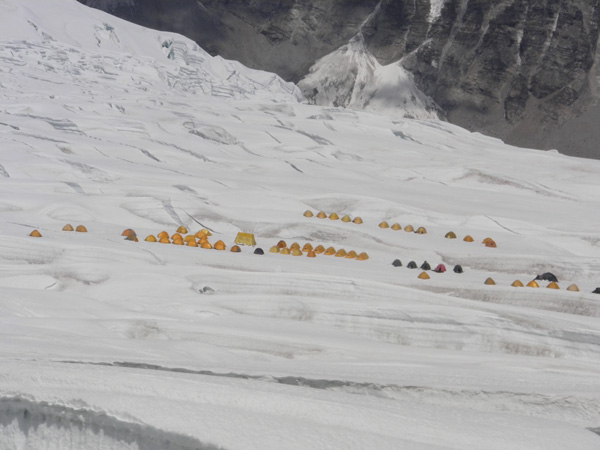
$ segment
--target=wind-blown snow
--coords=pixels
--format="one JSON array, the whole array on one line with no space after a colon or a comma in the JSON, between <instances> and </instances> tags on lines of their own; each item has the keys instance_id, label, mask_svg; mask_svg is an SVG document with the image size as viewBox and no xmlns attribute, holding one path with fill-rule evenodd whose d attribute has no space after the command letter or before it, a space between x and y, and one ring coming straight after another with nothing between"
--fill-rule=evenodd
<instances>
[{"instance_id":1,"label":"wind-blown snow","mask_svg":"<svg viewBox=\"0 0 600 450\"><path fill-rule=\"evenodd\" d=\"M299 103L298 89L275 76L207 55L192 42L174 34L146 30L66 0L0 0L0 449L38 448L43 442L61 449L367 449L598 449L600 437L591 430L600 428L600 295L590 293L600 284L600 162L517 148L436 120L408 120L371 113ZM245 246L240 254L143 241L146 235L165 230L172 234L179 225L213 230L212 242L222 238L230 248L238 231L254 233L264 256ZM321 255L314 259L268 253L279 240L369 252L366 262ZM526 283L546 270L558 275L561 290L510 287L515 278ZM406 265L410 261L445 264L450 270L421 281ZM363 217L364 225L302 216L305 209ZM377 227L384 220L428 228L424 235ZM86 225L88 233L60 231L66 223ZM124 241L121 231L134 227L141 242ZM499 244L489 249L480 243L488 235ZM41 239L27 236L34 228L43 233ZM495 287L482 284L488 276L496 281ZM468 233L476 239L472 244L461 240ZM443 238L452 229L459 239ZM575 282L580 292L564 289ZM466 273L451 272L460 263ZM390 265L398 257L403 267Z\"/></svg>"}]
</instances>

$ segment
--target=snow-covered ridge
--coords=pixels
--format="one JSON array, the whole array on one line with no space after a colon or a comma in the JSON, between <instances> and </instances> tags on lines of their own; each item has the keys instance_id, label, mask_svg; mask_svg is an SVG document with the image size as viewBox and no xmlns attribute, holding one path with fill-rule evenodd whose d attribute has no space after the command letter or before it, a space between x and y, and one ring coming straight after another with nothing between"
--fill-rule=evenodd
<instances>
[{"instance_id":1,"label":"snow-covered ridge","mask_svg":"<svg viewBox=\"0 0 600 450\"><path fill-rule=\"evenodd\" d=\"M376 112L394 117L424 119L437 119L439 110L431 98L422 93L415 84L410 74L398 62L382 66L368 50L360 33L347 44L318 60L311 68L308 75L301 80L298 85L307 99L314 104L324 106L334 106Z\"/></svg>"},{"instance_id":2,"label":"snow-covered ridge","mask_svg":"<svg viewBox=\"0 0 600 450\"><path fill-rule=\"evenodd\" d=\"M296 101L301 98L298 89L291 83L287 83L274 74L248 68L237 62L211 56L192 41L180 35L143 28L94 9L83 7L74 0L56 1L29 0L25 1L3 0L0 4L2 15L2 26L0 30L0 41L10 46L13 56L39 60L38 64L65 66L61 69L77 77L84 76L88 71L103 72L110 76L113 69L122 71L124 75L133 79L140 90L147 89L148 84L161 83L164 89L173 89L191 94L209 95L236 98L266 93L283 101Z\"/></svg>"}]
</instances>

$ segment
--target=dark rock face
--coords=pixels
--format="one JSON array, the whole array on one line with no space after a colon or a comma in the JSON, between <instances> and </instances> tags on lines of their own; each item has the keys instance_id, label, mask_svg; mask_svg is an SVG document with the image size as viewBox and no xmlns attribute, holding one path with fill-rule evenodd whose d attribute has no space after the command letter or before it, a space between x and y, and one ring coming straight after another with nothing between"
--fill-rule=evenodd
<instances>
[{"instance_id":1,"label":"dark rock face","mask_svg":"<svg viewBox=\"0 0 600 450\"><path fill-rule=\"evenodd\" d=\"M412 73L419 88L433 99L446 113L449 121L464 127L502 138L509 143L537 148L555 148L571 154L600 158L600 128L594 125L599 114L596 107L597 93L596 63L600 21L600 0L359 0L202 0L78 0L145 26L179 32L195 40L210 53L238 60L250 67L272 71L291 81L299 81L317 59L344 45L358 33L362 33L367 48L382 65L398 61Z\"/></svg>"}]
</instances>

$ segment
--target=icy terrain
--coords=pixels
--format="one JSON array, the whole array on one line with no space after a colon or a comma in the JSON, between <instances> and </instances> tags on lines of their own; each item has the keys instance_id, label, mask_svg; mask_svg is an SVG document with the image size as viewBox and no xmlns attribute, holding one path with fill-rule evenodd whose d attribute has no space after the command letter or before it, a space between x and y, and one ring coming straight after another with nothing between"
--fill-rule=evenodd
<instances>
[{"instance_id":1,"label":"icy terrain","mask_svg":"<svg viewBox=\"0 0 600 450\"><path fill-rule=\"evenodd\" d=\"M0 449L262 449L599 449L600 441L600 295L590 293L600 285L600 162L517 148L441 122L392 119L376 114L302 104L297 89L275 76L210 56L184 37L140 28L67 0L0 0ZM225 241L227 251L143 241L165 229L171 236L181 224L190 230L211 229L210 242ZM369 253L366 261L318 254L316 259L268 252L281 240ZM517 278L526 284L543 271L556 274L561 289L510 286ZM238 232L254 233L264 256L245 246L239 254L228 251ZM449 271L418 279L421 270L407 269L409 261L445 264ZM362 217L364 224L302 216L306 210ZM140 242L125 241L121 234L125 228L135 228ZM86 226L87 232L61 231L66 223ZM377 226L382 220L402 225L402 231ZM409 225L427 228L427 235L403 231ZM487 236L495 240L496 248L481 244ZM457 240L443 237L454 230ZM28 236L36 228L43 237ZM459 263L465 273L451 271ZM565 290L575 283L579 292Z\"/></svg>"}]
</instances>

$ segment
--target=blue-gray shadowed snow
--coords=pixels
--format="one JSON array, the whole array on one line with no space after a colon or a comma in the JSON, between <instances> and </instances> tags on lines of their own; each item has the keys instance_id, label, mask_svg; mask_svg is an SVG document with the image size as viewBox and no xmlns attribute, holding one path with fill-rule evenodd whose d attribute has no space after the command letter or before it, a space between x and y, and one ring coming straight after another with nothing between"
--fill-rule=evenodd
<instances>
[{"instance_id":1,"label":"blue-gray shadowed snow","mask_svg":"<svg viewBox=\"0 0 600 450\"><path fill-rule=\"evenodd\" d=\"M141 2L126 0L78 0L83 3L145 26L182 33L193 39L211 53L240 61L249 66L274 72L301 85L306 96L316 103L378 110L391 114L421 117L439 111L453 123L500 138L514 145L544 149L558 149L564 154L600 159L597 95L599 58L597 50L600 10L596 3L583 0L544 1L540 2L505 0L490 2L466 2L462 0L370 0L358 2L351 0L312 0L300 2L268 2L207 0L199 3L192 0Z\"/></svg>"}]
</instances>

